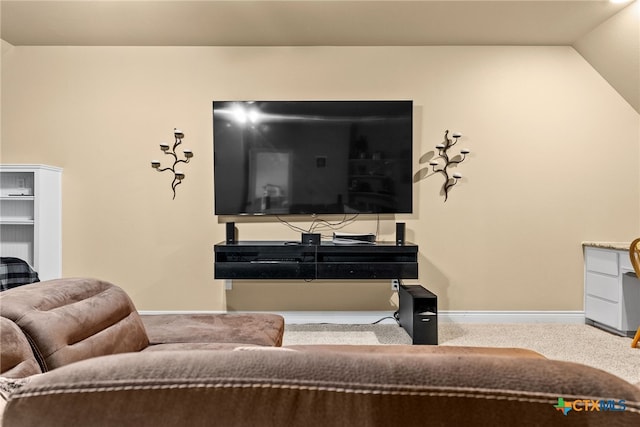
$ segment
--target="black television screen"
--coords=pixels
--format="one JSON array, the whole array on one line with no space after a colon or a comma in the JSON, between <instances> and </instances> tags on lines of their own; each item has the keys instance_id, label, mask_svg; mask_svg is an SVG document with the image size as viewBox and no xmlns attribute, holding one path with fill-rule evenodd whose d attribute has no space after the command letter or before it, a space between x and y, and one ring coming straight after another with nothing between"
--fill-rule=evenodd
<instances>
[{"instance_id":1,"label":"black television screen","mask_svg":"<svg viewBox=\"0 0 640 427\"><path fill-rule=\"evenodd\" d=\"M368 213L412 213L412 101L213 101L214 166L214 184L215 214L220 215L270 215Z\"/></svg>"}]
</instances>

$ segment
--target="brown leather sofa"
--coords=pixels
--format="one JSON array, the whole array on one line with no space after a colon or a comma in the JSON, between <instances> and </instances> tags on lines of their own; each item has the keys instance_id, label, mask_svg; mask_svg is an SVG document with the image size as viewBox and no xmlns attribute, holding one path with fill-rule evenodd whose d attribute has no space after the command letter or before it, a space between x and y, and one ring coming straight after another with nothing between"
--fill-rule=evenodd
<instances>
[{"instance_id":1,"label":"brown leather sofa","mask_svg":"<svg viewBox=\"0 0 640 427\"><path fill-rule=\"evenodd\" d=\"M60 292L48 289L37 303L38 286L51 286L46 282L0 293L1 370L12 391L3 412L2 427L49 426L316 426L559 425L631 426L640 424L640 389L612 375L587 366L547 359L537 353L523 349L467 348L438 346L302 346L278 347L282 337L280 326L268 326L266 335L236 331L227 325L210 336L205 330L218 327L215 321L201 317L191 321L187 316L149 322L135 320L138 315L126 294L119 288L101 281L77 279L56 281ZM95 289L82 297L66 285ZM188 329L178 332L179 327L190 325L196 330L192 337ZM231 337L219 337L226 328ZM17 298L11 293L25 289ZM267 324L275 320L264 314Z\"/></svg>"}]
</instances>

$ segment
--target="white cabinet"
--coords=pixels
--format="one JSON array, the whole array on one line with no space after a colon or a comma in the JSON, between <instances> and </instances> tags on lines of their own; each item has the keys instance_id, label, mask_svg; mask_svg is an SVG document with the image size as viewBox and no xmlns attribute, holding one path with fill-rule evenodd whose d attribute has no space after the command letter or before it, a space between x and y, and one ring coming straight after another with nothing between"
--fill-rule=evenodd
<instances>
[{"instance_id":1,"label":"white cabinet","mask_svg":"<svg viewBox=\"0 0 640 427\"><path fill-rule=\"evenodd\" d=\"M42 165L0 165L0 255L4 257L16 257L27 261L38 272L40 280L47 280L61 277L61 168Z\"/></svg>"},{"instance_id":2,"label":"white cabinet","mask_svg":"<svg viewBox=\"0 0 640 427\"><path fill-rule=\"evenodd\" d=\"M593 247L585 247L585 318L587 323L598 326L621 335L633 336L640 324L640 283L631 265L628 250L623 250Z\"/></svg>"}]
</instances>

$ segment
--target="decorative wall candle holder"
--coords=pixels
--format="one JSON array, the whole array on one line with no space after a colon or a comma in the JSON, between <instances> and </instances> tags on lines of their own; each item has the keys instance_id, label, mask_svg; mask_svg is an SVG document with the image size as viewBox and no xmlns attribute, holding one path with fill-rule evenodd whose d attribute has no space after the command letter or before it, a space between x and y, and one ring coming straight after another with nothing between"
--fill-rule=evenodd
<instances>
[{"instance_id":1,"label":"decorative wall candle holder","mask_svg":"<svg viewBox=\"0 0 640 427\"><path fill-rule=\"evenodd\" d=\"M445 139L443 143L436 145L436 149L438 150L438 156L428 163L432 166L434 172L443 174L445 178L445 181L442 188L446 202L448 197L448 193L451 188L457 184L458 180L462 178L462 174L455 172L450 177L448 169L451 165L456 165L463 162L471 150L465 149L460 150L460 154L450 158L449 151L458 141L458 140L462 135L459 133L453 133L449 139L448 135L450 130L446 130L444 137Z\"/></svg>"},{"instance_id":2,"label":"decorative wall candle holder","mask_svg":"<svg viewBox=\"0 0 640 427\"><path fill-rule=\"evenodd\" d=\"M165 155L169 155L173 157L173 165L169 167L161 168L161 162L157 160L151 160L151 167L159 172L169 171L172 172L174 177L171 186L173 193L173 199L175 199L176 193L176 188L186 176L183 172L176 170L176 166L180 163L189 163L190 160L194 155L192 151L187 149L183 150L184 159L179 159L176 150L179 145L181 145L184 134L181 130L174 128L174 135L175 141L172 148L167 144L160 144L160 149Z\"/></svg>"}]
</instances>

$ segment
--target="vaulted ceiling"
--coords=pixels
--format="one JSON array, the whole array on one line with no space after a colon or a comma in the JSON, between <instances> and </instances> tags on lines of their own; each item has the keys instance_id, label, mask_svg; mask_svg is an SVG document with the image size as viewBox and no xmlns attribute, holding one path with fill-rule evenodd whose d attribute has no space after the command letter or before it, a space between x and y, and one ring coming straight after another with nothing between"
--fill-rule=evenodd
<instances>
[{"instance_id":1,"label":"vaulted ceiling","mask_svg":"<svg viewBox=\"0 0 640 427\"><path fill-rule=\"evenodd\" d=\"M207 0L185 1L157 0L152 1L82 0L59 1L55 0L31 1L1 0L1 38L12 45L155 46L340 46L493 45L569 45L629 4L598 0L551 1L547 0L519 1L500 0L392 1L359 0L353 1L312 0L284 1Z\"/></svg>"}]
</instances>

